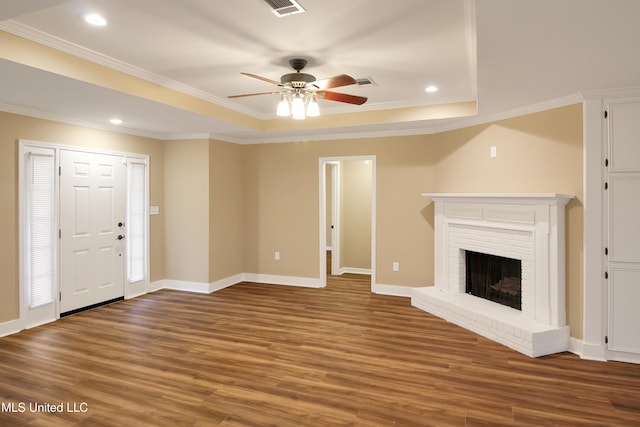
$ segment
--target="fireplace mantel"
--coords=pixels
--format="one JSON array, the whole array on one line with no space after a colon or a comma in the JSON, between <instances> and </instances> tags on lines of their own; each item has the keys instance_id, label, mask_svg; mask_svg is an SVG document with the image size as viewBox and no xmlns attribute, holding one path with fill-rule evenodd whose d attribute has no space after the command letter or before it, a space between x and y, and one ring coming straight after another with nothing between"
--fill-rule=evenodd
<instances>
[{"instance_id":1,"label":"fireplace mantel","mask_svg":"<svg viewBox=\"0 0 640 427\"><path fill-rule=\"evenodd\" d=\"M414 289L411 304L504 344L530 356L536 356L567 350L570 329L566 324L565 287L565 206L575 196L552 193L538 193L532 194L424 193L435 205L435 267L434 286ZM522 260L522 311L466 294L464 283L464 257L467 250Z\"/></svg>"}]
</instances>

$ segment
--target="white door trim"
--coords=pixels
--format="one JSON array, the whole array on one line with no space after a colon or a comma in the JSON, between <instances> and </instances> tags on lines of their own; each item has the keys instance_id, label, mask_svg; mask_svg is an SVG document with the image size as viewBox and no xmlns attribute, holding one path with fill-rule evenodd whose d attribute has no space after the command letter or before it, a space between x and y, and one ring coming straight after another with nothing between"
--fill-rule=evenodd
<instances>
[{"instance_id":1,"label":"white door trim","mask_svg":"<svg viewBox=\"0 0 640 427\"><path fill-rule=\"evenodd\" d=\"M373 290L376 283L376 197L377 193L376 186L376 155L365 155L361 156L319 157L319 253L320 287L326 287L327 280L326 265L326 229L327 225L326 204L326 164L331 163L349 161L371 161L371 182L372 186L371 211L371 289ZM334 247L336 242L333 242Z\"/></svg>"},{"instance_id":2,"label":"white door trim","mask_svg":"<svg viewBox=\"0 0 640 427\"><path fill-rule=\"evenodd\" d=\"M29 322L26 292L24 257L25 251L25 197L25 168L24 155L29 148L54 150L55 156L55 171L59 170L60 162L60 150L83 152L93 154L101 154L122 156L127 161L145 162L146 168L145 184L146 198L145 203L146 221L145 225L146 241L146 249L145 253L146 261L145 270L146 280L130 284L125 276L125 290L124 294L125 300L146 293L150 283L149 272L149 218L148 214L149 198L149 173L148 166L149 156L145 154L108 150L54 143L23 139L19 139L19 157L18 161L19 181L18 189L19 195L19 317L17 326L21 329L29 328L58 319L60 315L59 301L56 297L54 309L44 317L36 322ZM56 172L55 177L56 192L55 203L55 214L56 222L59 226L59 176ZM55 241L55 249L56 266L59 271L59 242ZM56 295L60 292L59 285L56 281L55 288ZM128 191L128 181L125 187Z\"/></svg>"}]
</instances>

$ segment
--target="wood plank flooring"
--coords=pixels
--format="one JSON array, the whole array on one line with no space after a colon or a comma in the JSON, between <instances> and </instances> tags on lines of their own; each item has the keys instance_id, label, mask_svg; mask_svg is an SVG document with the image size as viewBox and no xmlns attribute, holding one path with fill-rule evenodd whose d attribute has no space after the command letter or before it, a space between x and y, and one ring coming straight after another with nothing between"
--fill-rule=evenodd
<instances>
[{"instance_id":1,"label":"wood plank flooring","mask_svg":"<svg viewBox=\"0 0 640 427\"><path fill-rule=\"evenodd\" d=\"M60 321L0 339L0 378L1 426L451 426L640 425L640 365L586 361L568 353L532 359L410 306L409 299L371 294L368 276L347 275L330 278L326 289L311 289L249 283L242 283L210 295L162 291L64 318ZM29 404L66 405L63 413L30 412ZM86 411L66 412L67 403L73 405ZM26 411L9 413L11 403L17 411L23 403Z\"/></svg>"}]
</instances>

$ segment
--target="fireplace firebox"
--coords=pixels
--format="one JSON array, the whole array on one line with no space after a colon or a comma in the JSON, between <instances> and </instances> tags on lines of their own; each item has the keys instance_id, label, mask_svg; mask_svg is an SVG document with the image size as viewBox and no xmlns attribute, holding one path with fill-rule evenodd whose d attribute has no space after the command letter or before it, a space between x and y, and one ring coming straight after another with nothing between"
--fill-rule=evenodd
<instances>
[{"instance_id":1,"label":"fireplace firebox","mask_svg":"<svg viewBox=\"0 0 640 427\"><path fill-rule=\"evenodd\" d=\"M519 310L522 306L521 288L522 278L522 264L521 260L509 258L471 251L465 251L465 271L466 293L498 303Z\"/></svg>"}]
</instances>

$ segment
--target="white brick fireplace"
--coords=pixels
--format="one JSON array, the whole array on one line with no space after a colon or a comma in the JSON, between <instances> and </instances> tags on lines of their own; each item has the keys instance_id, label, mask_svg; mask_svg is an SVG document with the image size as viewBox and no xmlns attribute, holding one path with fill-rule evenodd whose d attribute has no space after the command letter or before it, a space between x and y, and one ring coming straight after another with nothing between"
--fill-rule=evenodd
<instances>
[{"instance_id":1,"label":"white brick fireplace","mask_svg":"<svg viewBox=\"0 0 640 427\"><path fill-rule=\"evenodd\" d=\"M568 350L569 330L565 318L565 206L574 196L558 194L461 194L425 193L435 204L435 286L413 289L412 305L494 340L532 357ZM466 293L465 251L472 251L521 261L522 276L521 285L521 311Z\"/></svg>"}]
</instances>

